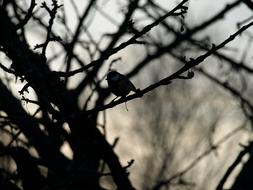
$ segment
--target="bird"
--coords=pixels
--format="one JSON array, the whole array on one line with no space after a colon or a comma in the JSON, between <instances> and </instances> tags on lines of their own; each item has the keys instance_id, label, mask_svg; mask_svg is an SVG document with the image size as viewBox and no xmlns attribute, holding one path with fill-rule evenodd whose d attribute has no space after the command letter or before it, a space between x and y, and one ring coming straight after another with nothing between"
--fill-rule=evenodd
<instances>
[{"instance_id":1,"label":"bird","mask_svg":"<svg viewBox=\"0 0 253 190\"><path fill-rule=\"evenodd\" d=\"M107 75L106 79L108 83L109 89L110 89L112 93L118 97L125 97L132 91L136 92L137 93L138 91L132 82L124 75L114 70L111 70Z\"/></svg>"}]
</instances>

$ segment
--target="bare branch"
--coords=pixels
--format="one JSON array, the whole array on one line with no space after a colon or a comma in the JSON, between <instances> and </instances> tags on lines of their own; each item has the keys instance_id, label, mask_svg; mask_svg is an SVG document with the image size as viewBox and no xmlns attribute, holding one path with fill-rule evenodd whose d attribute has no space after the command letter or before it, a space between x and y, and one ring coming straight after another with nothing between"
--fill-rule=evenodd
<instances>
[{"instance_id":1,"label":"bare branch","mask_svg":"<svg viewBox=\"0 0 253 190\"><path fill-rule=\"evenodd\" d=\"M32 16L33 10L36 5L36 4L35 0L31 0L30 8L29 8L27 13L25 17L21 22L16 25L16 30L17 30L25 26Z\"/></svg>"},{"instance_id":2,"label":"bare branch","mask_svg":"<svg viewBox=\"0 0 253 190\"><path fill-rule=\"evenodd\" d=\"M223 190L223 187L226 182L228 178L234 170L240 163L242 160L242 159L244 156L245 155L251 151L252 151L253 146L253 142L250 142L248 146L244 147L244 149L240 152L235 160L230 166L226 172L216 188L216 190Z\"/></svg>"},{"instance_id":3,"label":"bare branch","mask_svg":"<svg viewBox=\"0 0 253 190\"><path fill-rule=\"evenodd\" d=\"M128 101L133 99L142 97L145 94L163 85L167 85L171 83L172 80L177 79L180 75L188 70L193 67L199 64L205 60L208 57L218 50L222 48L227 44L232 41L235 37L239 35L244 31L253 25L253 22L250 23L244 26L221 43L219 45L215 46L210 50L204 54L200 56L195 59L192 59L186 64L177 71L171 75L163 79L158 82L147 87L142 90L139 90L139 92L129 96L125 98L123 98L102 106L94 108L95 109L85 111L81 114L88 115L99 112L100 111L108 109L120 104ZM72 118L75 114L71 116Z\"/></svg>"},{"instance_id":4,"label":"bare branch","mask_svg":"<svg viewBox=\"0 0 253 190\"><path fill-rule=\"evenodd\" d=\"M148 32L154 27L156 26L161 22L168 17L173 15L176 11L182 8L184 3L185 3L189 0L184 0L180 3L173 9L169 12L164 15L149 25L145 26L140 32L135 34L135 35L125 42L122 43L118 46L112 49L109 50L107 54L104 54L100 59L92 61L91 63L79 69L74 70L69 72L60 72L54 71L54 73L58 76L65 77L69 77L73 76L78 73L82 72L96 65L100 64L107 59L112 55L123 49L128 46L132 44L135 44L137 39L142 36ZM184 13L183 11L182 15Z\"/></svg>"},{"instance_id":5,"label":"bare branch","mask_svg":"<svg viewBox=\"0 0 253 190\"><path fill-rule=\"evenodd\" d=\"M51 35L52 28L53 24L58 8L59 8L63 5L58 5L58 4L57 0L52 0L53 4L52 2L53 7L52 10L47 6L46 2L43 2L41 7L46 9L48 12L50 16L49 24L47 28L47 34L45 42L41 45L38 45L34 48L42 47L42 55L45 59L46 57L46 49L48 45L49 42L52 41L57 41L61 38L57 37L59 38L52 38L50 37Z\"/></svg>"},{"instance_id":6,"label":"bare branch","mask_svg":"<svg viewBox=\"0 0 253 190\"><path fill-rule=\"evenodd\" d=\"M0 68L4 71L6 72L14 75L17 76L17 75L15 71L6 67L1 63L0 64Z\"/></svg>"},{"instance_id":7,"label":"bare branch","mask_svg":"<svg viewBox=\"0 0 253 190\"><path fill-rule=\"evenodd\" d=\"M201 154L195 159L187 166L186 165L185 169L184 169L168 178L169 179L163 180L162 180L155 185L152 189L154 190L158 190L163 186L165 186L169 184L174 180L178 178L180 178L187 173L194 167L204 158L215 150L222 144L233 136L238 132L245 128L245 122L242 122L244 123L227 134L216 143L212 145L212 146Z\"/></svg>"}]
</instances>

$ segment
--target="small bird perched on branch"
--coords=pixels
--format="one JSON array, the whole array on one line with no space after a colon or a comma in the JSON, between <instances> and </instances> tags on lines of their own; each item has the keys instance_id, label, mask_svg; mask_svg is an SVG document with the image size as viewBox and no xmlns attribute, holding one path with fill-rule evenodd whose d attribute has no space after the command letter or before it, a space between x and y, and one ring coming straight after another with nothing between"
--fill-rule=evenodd
<instances>
[{"instance_id":1,"label":"small bird perched on branch","mask_svg":"<svg viewBox=\"0 0 253 190\"><path fill-rule=\"evenodd\" d=\"M107 74L107 78L106 79L108 83L108 85L112 93L116 95L118 97L125 97L132 91L136 92L137 93L138 91L132 82L124 75L123 75L116 71L112 70Z\"/></svg>"}]
</instances>

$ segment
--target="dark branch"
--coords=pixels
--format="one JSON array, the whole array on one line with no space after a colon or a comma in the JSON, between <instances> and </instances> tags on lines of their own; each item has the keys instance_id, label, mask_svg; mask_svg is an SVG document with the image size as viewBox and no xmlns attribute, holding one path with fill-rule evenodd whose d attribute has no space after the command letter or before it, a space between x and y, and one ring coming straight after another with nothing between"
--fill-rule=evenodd
<instances>
[{"instance_id":1,"label":"dark branch","mask_svg":"<svg viewBox=\"0 0 253 190\"><path fill-rule=\"evenodd\" d=\"M243 148L245 149L240 152L235 160L228 169L221 180L220 181L217 187L216 186L216 190L223 190L223 186L227 180L228 178L234 170L240 163L242 160L242 159L244 156L245 155L251 151L252 151L253 146L253 142L252 142L247 146Z\"/></svg>"},{"instance_id":2,"label":"dark branch","mask_svg":"<svg viewBox=\"0 0 253 190\"><path fill-rule=\"evenodd\" d=\"M16 25L16 30L17 30L24 27L30 19L32 17L34 6L35 8L36 4L35 0L31 0L30 8L29 8L27 13L25 17L20 23Z\"/></svg>"},{"instance_id":3,"label":"dark branch","mask_svg":"<svg viewBox=\"0 0 253 190\"><path fill-rule=\"evenodd\" d=\"M104 110L111 108L115 106L133 99L142 97L145 94L163 85L168 85L172 80L176 79L182 74L191 68L199 64L205 60L208 57L214 53L218 50L222 48L227 44L233 40L244 31L253 25L253 22L250 23L244 26L221 43L219 45L215 46L210 50L204 54L200 56L195 59L192 59L180 69L171 75L165 78L154 84L153 84L138 92L125 98L120 99L105 105L89 110L83 112L82 114L87 115L93 114L98 112Z\"/></svg>"},{"instance_id":4,"label":"dark branch","mask_svg":"<svg viewBox=\"0 0 253 190\"><path fill-rule=\"evenodd\" d=\"M153 28L159 24L161 22L168 17L173 15L177 10L182 8L184 3L185 3L189 0L184 0L173 9L172 10L149 25L145 26L140 32L135 34L135 35L125 42L122 43L118 46L112 49L106 54L103 55L100 59L92 61L91 63L81 68L68 72L59 72L55 71L54 73L59 76L65 77L69 77L73 76L78 73L82 72L101 63L107 59L112 55L123 49L128 46L132 44L135 44L137 39L142 36L148 32Z\"/></svg>"}]
</instances>

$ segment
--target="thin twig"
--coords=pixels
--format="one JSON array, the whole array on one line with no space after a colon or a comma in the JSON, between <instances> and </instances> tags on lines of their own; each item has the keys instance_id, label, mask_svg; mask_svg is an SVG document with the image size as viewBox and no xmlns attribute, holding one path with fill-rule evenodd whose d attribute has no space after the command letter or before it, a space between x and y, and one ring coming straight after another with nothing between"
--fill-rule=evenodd
<instances>
[{"instance_id":1,"label":"thin twig","mask_svg":"<svg viewBox=\"0 0 253 190\"><path fill-rule=\"evenodd\" d=\"M53 4L52 2L53 7L52 10L47 6L46 2L43 2L41 7L46 9L48 12L50 16L48 28L47 26L47 34L45 42L44 42L42 46L41 44L42 50L42 55L45 59L46 57L46 50L48 45L50 41L55 41L53 40L57 41L60 40L60 37L58 36L51 38L51 34L52 28L55 18L58 8L59 8L63 5L58 5L58 2L56 0L52 0ZM36 48L40 47L40 45L36 45L38 46L34 48Z\"/></svg>"},{"instance_id":2,"label":"thin twig","mask_svg":"<svg viewBox=\"0 0 253 190\"><path fill-rule=\"evenodd\" d=\"M17 76L17 73L13 70L6 67L1 63L0 64L0 68L6 72L14 75Z\"/></svg>"},{"instance_id":3,"label":"thin twig","mask_svg":"<svg viewBox=\"0 0 253 190\"><path fill-rule=\"evenodd\" d=\"M194 167L204 158L219 147L222 144L227 141L227 140L238 132L245 128L245 124L246 122L244 120L243 124L233 130L227 134L222 138L214 144L208 149L201 154L195 159L187 166L186 165L185 169L184 169L168 178L169 179L162 180L158 183L156 184L154 188L151 189L155 190L158 190L163 186L167 185L174 180L181 177L191 170Z\"/></svg>"},{"instance_id":4,"label":"thin twig","mask_svg":"<svg viewBox=\"0 0 253 190\"><path fill-rule=\"evenodd\" d=\"M102 57L98 59L93 61L87 65L83 67L72 71L66 72L64 72L54 71L55 74L59 76L65 77L69 77L73 76L78 73L82 72L101 63L107 59L112 55L118 52L123 49L132 44L135 44L137 39L147 33L153 28L156 26L168 17L173 15L178 9L182 9L183 8L183 4L187 2L189 0L184 0L180 3L174 8L169 12L159 18L152 23L144 27L141 31L137 33L128 40L127 41L122 43L118 46L108 51L108 53L103 55ZM182 15L184 13L183 11Z\"/></svg>"},{"instance_id":5,"label":"thin twig","mask_svg":"<svg viewBox=\"0 0 253 190\"><path fill-rule=\"evenodd\" d=\"M227 180L228 178L234 170L240 163L242 159L244 156L245 155L251 151L253 147L253 142L250 142L250 144L248 146L244 147L244 149L240 152L235 160L230 166L226 172L216 188L216 190L223 190L223 186Z\"/></svg>"},{"instance_id":6,"label":"thin twig","mask_svg":"<svg viewBox=\"0 0 253 190\"><path fill-rule=\"evenodd\" d=\"M25 17L21 22L16 25L16 30L17 30L24 27L30 19L32 16L33 10L36 5L36 4L35 0L31 0L30 7L28 10L28 11Z\"/></svg>"},{"instance_id":7,"label":"thin twig","mask_svg":"<svg viewBox=\"0 0 253 190\"><path fill-rule=\"evenodd\" d=\"M217 46L213 46L211 50L200 56L195 59L192 59L186 64L177 71L169 76L165 78L164 78L156 83L150 85L142 90L140 90L136 93L121 99L115 101L108 104L96 107L96 108L78 113L72 114L71 117L75 117L77 115L91 115L91 114L111 108L115 106L134 99L142 97L145 94L163 85L168 85L173 80L178 78L182 74L195 66L200 64L202 62L208 57L213 54L220 49L233 40L244 31L253 25L253 22L250 23L244 26L233 34L228 37L228 38L218 45Z\"/></svg>"}]
</instances>

